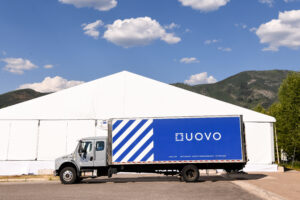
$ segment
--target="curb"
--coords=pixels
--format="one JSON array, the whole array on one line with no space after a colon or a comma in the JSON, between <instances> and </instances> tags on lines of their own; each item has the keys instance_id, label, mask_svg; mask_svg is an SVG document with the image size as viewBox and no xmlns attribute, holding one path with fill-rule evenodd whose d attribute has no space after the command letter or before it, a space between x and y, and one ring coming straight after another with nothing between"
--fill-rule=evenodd
<instances>
[{"instance_id":1,"label":"curb","mask_svg":"<svg viewBox=\"0 0 300 200\"><path fill-rule=\"evenodd\" d=\"M272 192L265 190L259 187L249 183L243 182L245 181L230 181L234 184L238 186L252 194L260 198L267 200L286 200L285 198Z\"/></svg>"},{"instance_id":2,"label":"curb","mask_svg":"<svg viewBox=\"0 0 300 200\"><path fill-rule=\"evenodd\" d=\"M31 178L25 179L27 178L24 178L20 179L0 179L0 183L4 183L15 182L46 182L57 181L54 179L55 180L51 180L43 178Z\"/></svg>"}]
</instances>

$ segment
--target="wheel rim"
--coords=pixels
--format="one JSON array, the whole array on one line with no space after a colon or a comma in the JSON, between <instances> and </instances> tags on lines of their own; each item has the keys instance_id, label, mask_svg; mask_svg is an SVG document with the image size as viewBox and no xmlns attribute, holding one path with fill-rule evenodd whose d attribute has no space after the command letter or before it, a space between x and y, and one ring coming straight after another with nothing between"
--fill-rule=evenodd
<instances>
[{"instance_id":1,"label":"wheel rim","mask_svg":"<svg viewBox=\"0 0 300 200\"><path fill-rule=\"evenodd\" d=\"M72 180L73 176L73 175L72 171L68 170L64 172L63 175L63 179L68 182L70 182Z\"/></svg>"}]
</instances>

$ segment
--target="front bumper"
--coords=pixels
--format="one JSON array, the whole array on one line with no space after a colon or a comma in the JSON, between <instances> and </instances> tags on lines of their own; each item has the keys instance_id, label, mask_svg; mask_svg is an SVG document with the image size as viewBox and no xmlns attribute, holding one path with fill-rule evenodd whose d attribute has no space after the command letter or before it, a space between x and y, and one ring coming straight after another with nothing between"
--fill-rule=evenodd
<instances>
[{"instance_id":1,"label":"front bumper","mask_svg":"<svg viewBox=\"0 0 300 200\"><path fill-rule=\"evenodd\" d=\"M54 170L53 173L54 176L59 176L58 171L56 170Z\"/></svg>"}]
</instances>

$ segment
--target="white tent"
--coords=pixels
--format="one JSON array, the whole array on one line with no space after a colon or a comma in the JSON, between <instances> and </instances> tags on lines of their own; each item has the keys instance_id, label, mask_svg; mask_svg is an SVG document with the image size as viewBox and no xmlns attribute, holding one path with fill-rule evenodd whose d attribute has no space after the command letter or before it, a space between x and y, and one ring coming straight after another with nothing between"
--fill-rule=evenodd
<instances>
[{"instance_id":1,"label":"white tent","mask_svg":"<svg viewBox=\"0 0 300 200\"><path fill-rule=\"evenodd\" d=\"M54 158L70 153L74 150L77 139L84 137L107 134L106 120L110 118L145 117L188 116L215 115L242 115L245 123L247 150L249 161L244 170L249 171L276 171L278 166L274 164L274 153L273 128L274 118L263 114L198 94L138 75L124 71L103 78L25 102L8 107L0 110L0 175L16 174L41 173L54 168Z\"/></svg>"}]
</instances>

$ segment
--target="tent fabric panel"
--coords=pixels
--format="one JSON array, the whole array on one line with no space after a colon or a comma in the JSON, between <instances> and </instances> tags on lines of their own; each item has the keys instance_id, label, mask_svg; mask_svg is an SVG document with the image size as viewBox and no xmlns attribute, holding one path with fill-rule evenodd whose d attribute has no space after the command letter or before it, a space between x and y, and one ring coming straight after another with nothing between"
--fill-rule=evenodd
<instances>
[{"instance_id":1,"label":"tent fabric panel","mask_svg":"<svg viewBox=\"0 0 300 200\"><path fill-rule=\"evenodd\" d=\"M248 160L249 158L248 164L272 164L274 161L274 150L273 131L271 123L256 123L246 122L245 125L246 138L247 152Z\"/></svg>"},{"instance_id":2,"label":"tent fabric panel","mask_svg":"<svg viewBox=\"0 0 300 200\"><path fill-rule=\"evenodd\" d=\"M94 83L97 84L97 88L94 92L95 94L93 104L94 110L94 114L95 114L93 119L106 119L118 117L122 117L124 114L124 99L126 95L124 89L126 84L124 80L124 74L119 73L118 76L110 76L110 78L107 78L99 79Z\"/></svg>"},{"instance_id":3,"label":"tent fabric panel","mask_svg":"<svg viewBox=\"0 0 300 200\"><path fill-rule=\"evenodd\" d=\"M246 165L243 170L245 172L278 172L278 165L276 164L246 164Z\"/></svg>"},{"instance_id":4,"label":"tent fabric panel","mask_svg":"<svg viewBox=\"0 0 300 200\"><path fill-rule=\"evenodd\" d=\"M41 121L40 124L39 136L38 151L38 160L53 160L57 158L58 157L65 155L67 151L67 130L68 122L64 120L59 121L59 120L51 120L47 121Z\"/></svg>"},{"instance_id":5,"label":"tent fabric panel","mask_svg":"<svg viewBox=\"0 0 300 200\"><path fill-rule=\"evenodd\" d=\"M95 119L106 119L112 116L119 116L123 109L123 98L124 94L123 89L123 73L119 73L114 75L99 79L63 90L47 95L21 103L6 108L0 109L0 119L42 119L53 120L60 119L58 120Z\"/></svg>"},{"instance_id":6,"label":"tent fabric panel","mask_svg":"<svg viewBox=\"0 0 300 200\"><path fill-rule=\"evenodd\" d=\"M108 120L97 120L96 131L95 136L108 136Z\"/></svg>"},{"instance_id":7,"label":"tent fabric panel","mask_svg":"<svg viewBox=\"0 0 300 200\"><path fill-rule=\"evenodd\" d=\"M0 176L15 175L33 174L37 175L38 174L53 174L54 166L54 161L0 161Z\"/></svg>"},{"instance_id":8,"label":"tent fabric panel","mask_svg":"<svg viewBox=\"0 0 300 200\"><path fill-rule=\"evenodd\" d=\"M95 136L95 120L71 120L73 121L68 121L67 132L67 154L73 153L75 148L76 148L79 138L80 139L84 137L90 137Z\"/></svg>"},{"instance_id":9,"label":"tent fabric panel","mask_svg":"<svg viewBox=\"0 0 300 200\"><path fill-rule=\"evenodd\" d=\"M12 121L10 125L9 143L8 152L8 160L32 160L36 159L37 136L38 128L38 120L19 120L17 121Z\"/></svg>"},{"instance_id":10,"label":"tent fabric panel","mask_svg":"<svg viewBox=\"0 0 300 200\"><path fill-rule=\"evenodd\" d=\"M157 81L148 78L124 71L67 89L22 103L11 106L0 110L0 119L100 119L106 119L119 117L162 116L175 116L208 115L230 115L243 114L244 121L261 122L275 122L274 118L266 115L208 97Z\"/></svg>"},{"instance_id":11,"label":"tent fabric panel","mask_svg":"<svg viewBox=\"0 0 300 200\"><path fill-rule=\"evenodd\" d=\"M125 82L124 109L124 117L149 116L153 117L156 116L186 116L221 115L243 115L244 121L261 122L273 122L276 120L272 117L225 102L202 95L192 92L173 86L137 75L131 74L126 76L124 82Z\"/></svg>"},{"instance_id":12,"label":"tent fabric panel","mask_svg":"<svg viewBox=\"0 0 300 200\"><path fill-rule=\"evenodd\" d=\"M0 143L0 160L7 160L7 154L9 138L10 126L10 122L8 121L0 121L0 138L1 136Z\"/></svg>"}]
</instances>

